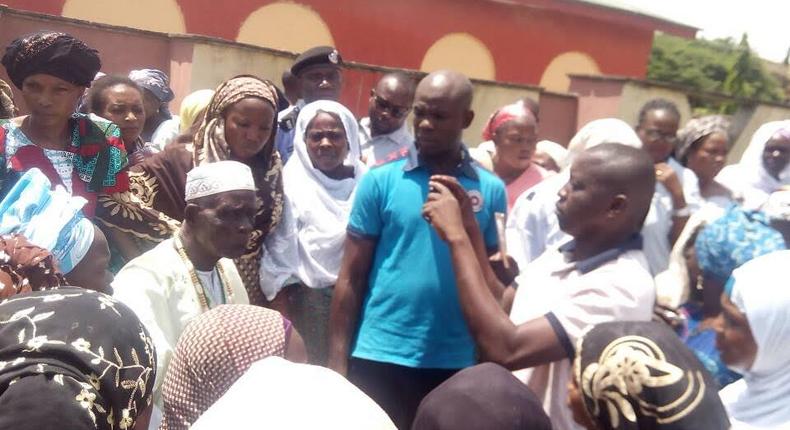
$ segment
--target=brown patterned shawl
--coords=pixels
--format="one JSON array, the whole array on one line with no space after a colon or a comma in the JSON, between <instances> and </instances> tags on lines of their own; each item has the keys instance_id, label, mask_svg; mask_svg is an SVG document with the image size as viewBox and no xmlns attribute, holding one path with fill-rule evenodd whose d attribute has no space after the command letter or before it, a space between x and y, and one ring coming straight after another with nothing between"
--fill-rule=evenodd
<instances>
[{"instance_id":1,"label":"brown patterned shawl","mask_svg":"<svg viewBox=\"0 0 790 430\"><path fill-rule=\"evenodd\" d=\"M47 250L30 243L24 236L17 234L0 236L0 299L23 293L57 288L65 284L64 276L57 270L55 260L52 254Z\"/></svg>"},{"instance_id":2,"label":"brown patterned shawl","mask_svg":"<svg viewBox=\"0 0 790 430\"><path fill-rule=\"evenodd\" d=\"M96 217L106 226L131 236L145 249L149 249L159 242L171 237L184 218L186 173L198 164L233 158L224 136L224 113L228 107L245 98L257 97L277 106L277 97L273 85L269 82L250 76L240 76L222 83L218 88L208 107L193 144L170 144L161 152L132 167L129 172L130 192L118 193L100 199ZM263 305L266 301L259 287L259 264L262 242L267 235L280 222L283 206L282 165L279 155L274 148L276 121L275 115L271 135L263 149L250 164L257 189L258 209L255 219L255 227L247 247L247 253L235 261L252 304Z\"/></svg>"}]
</instances>

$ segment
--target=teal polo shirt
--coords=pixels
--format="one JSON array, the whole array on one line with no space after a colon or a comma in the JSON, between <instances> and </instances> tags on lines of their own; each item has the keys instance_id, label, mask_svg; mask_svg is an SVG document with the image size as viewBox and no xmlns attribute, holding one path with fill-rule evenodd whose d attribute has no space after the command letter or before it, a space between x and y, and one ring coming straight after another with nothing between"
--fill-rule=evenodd
<instances>
[{"instance_id":1,"label":"teal polo shirt","mask_svg":"<svg viewBox=\"0 0 790 430\"><path fill-rule=\"evenodd\" d=\"M475 346L461 311L449 248L420 213L429 191L430 169L413 150L407 158L372 169L362 179L357 188L347 230L350 235L377 241L368 281L368 289L363 301L356 335L352 342L351 355L358 358L417 368L459 369L475 364ZM489 249L495 250L498 244L494 213L506 213L507 204L505 186L501 180L472 160L464 147L463 156L455 175L472 198L477 220Z\"/></svg>"}]
</instances>

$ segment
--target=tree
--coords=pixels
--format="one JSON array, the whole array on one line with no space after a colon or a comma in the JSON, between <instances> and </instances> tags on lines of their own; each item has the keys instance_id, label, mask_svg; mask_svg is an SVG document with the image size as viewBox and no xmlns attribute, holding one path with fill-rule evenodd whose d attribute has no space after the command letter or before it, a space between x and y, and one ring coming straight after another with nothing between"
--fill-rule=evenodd
<instances>
[{"instance_id":1,"label":"tree","mask_svg":"<svg viewBox=\"0 0 790 430\"><path fill-rule=\"evenodd\" d=\"M648 79L684 85L699 91L720 93L741 99L745 98L766 101L782 101L783 92L775 78L766 71L760 59L752 53L745 34L738 45L731 39L704 40L700 39L691 40L660 34L655 37L648 70ZM694 110L732 113L736 108L735 104L698 95L689 97Z\"/></svg>"}]
</instances>

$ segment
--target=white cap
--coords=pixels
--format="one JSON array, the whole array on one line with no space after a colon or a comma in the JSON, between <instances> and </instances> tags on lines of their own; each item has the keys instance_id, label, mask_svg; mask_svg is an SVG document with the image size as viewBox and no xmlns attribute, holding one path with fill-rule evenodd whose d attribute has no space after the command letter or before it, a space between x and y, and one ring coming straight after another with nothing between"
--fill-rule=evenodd
<instances>
[{"instance_id":1,"label":"white cap","mask_svg":"<svg viewBox=\"0 0 790 430\"><path fill-rule=\"evenodd\" d=\"M255 185L251 170L247 165L234 161L226 160L217 162L203 164L196 167L187 173L185 192L185 200L188 201L207 196L230 191L243 190L255 191Z\"/></svg>"}]
</instances>

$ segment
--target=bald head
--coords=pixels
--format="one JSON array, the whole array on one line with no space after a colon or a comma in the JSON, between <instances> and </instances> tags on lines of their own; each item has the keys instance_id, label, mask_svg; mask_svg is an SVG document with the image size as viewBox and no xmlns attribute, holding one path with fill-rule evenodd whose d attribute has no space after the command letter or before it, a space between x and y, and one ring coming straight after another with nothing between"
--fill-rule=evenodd
<instances>
[{"instance_id":1,"label":"bald head","mask_svg":"<svg viewBox=\"0 0 790 430\"><path fill-rule=\"evenodd\" d=\"M374 137L391 133L401 128L405 121L413 103L415 87L414 81L410 76L400 73L391 73L383 76L371 91L368 114L369 114L371 133Z\"/></svg>"},{"instance_id":2,"label":"bald head","mask_svg":"<svg viewBox=\"0 0 790 430\"><path fill-rule=\"evenodd\" d=\"M409 103L413 99L415 88L414 79L411 77L403 73L389 73L382 76L375 87L375 91L379 94L387 93L405 97L409 99Z\"/></svg>"},{"instance_id":3,"label":"bald head","mask_svg":"<svg viewBox=\"0 0 790 430\"><path fill-rule=\"evenodd\" d=\"M457 158L460 154L461 136L464 129L468 128L474 118L474 113L471 109L473 90L472 84L465 75L452 71L438 71L430 74L421 80L416 89L414 107L414 120L415 142L418 149L423 156L436 159L441 159L445 157Z\"/></svg>"},{"instance_id":4,"label":"bald head","mask_svg":"<svg viewBox=\"0 0 790 430\"><path fill-rule=\"evenodd\" d=\"M622 194L627 198L629 215L628 219L632 221L635 229L640 229L649 210L652 198L655 191L655 172L652 158L643 150L615 143L610 143L597 146L583 152L577 159L577 163L585 163L589 168L588 173L595 179L599 186L607 190L612 195Z\"/></svg>"},{"instance_id":5,"label":"bald head","mask_svg":"<svg viewBox=\"0 0 790 430\"><path fill-rule=\"evenodd\" d=\"M441 70L429 74L421 80L417 88L417 92L422 94L449 99L458 104L466 109L470 109L473 95L473 87L471 81L464 75L458 72L447 70Z\"/></svg>"}]
</instances>

